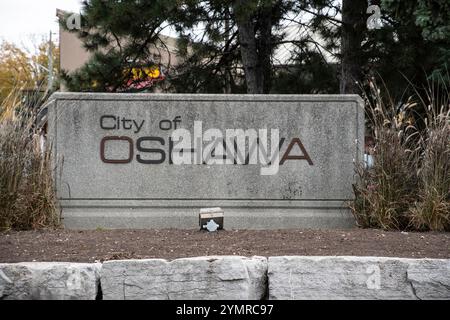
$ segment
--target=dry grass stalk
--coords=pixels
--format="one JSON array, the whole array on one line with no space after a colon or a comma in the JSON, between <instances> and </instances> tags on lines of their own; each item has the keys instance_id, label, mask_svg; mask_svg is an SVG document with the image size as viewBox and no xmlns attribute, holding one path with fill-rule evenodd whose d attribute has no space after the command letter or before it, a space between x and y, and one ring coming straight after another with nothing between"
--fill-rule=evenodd
<instances>
[{"instance_id":1,"label":"dry grass stalk","mask_svg":"<svg viewBox=\"0 0 450 320\"><path fill-rule=\"evenodd\" d=\"M368 116L376 143L374 155L374 166L369 169L358 166L359 182L354 187L356 198L351 207L358 224L363 227L374 227L389 230L450 230L450 157L449 96L446 90L440 91L441 99L436 99L437 93L430 90L428 105L422 100L416 104L411 98L407 103L398 105L389 99L387 103L372 80L370 84L370 93L364 98L368 104ZM418 107L425 109L425 116L419 116Z\"/></svg>"},{"instance_id":2,"label":"dry grass stalk","mask_svg":"<svg viewBox=\"0 0 450 320\"><path fill-rule=\"evenodd\" d=\"M14 90L0 108L0 230L16 229L21 230L59 226L59 215L58 215L52 175L51 155L49 150L42 152L39 145L39 137L36 127L37 112L32 110L29 105L24 105L20 97L20 90Z\"/></svg>"}]
</instances>

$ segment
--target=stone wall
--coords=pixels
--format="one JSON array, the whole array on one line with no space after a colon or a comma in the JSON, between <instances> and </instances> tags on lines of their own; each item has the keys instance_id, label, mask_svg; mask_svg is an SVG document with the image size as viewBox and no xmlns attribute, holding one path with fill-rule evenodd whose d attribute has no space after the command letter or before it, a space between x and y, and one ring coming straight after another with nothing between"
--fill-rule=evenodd
<instances>
[{"instance_id":1,"label":"stone wall","mask_svg":"<svg viewBox=\"0 0 450 320\"><path fill-rule=\"evenodd\" d=\"M228 299L232 300L291 299L450 299L450 260L365 257L317 257L295 256L266 258L262 257L211 256L207 257L186 258L169 261L161 259L107 261L103 264L32 262L33 263L0 264L0 299L150 299L191 300Z\"/></svg>"},{"instance_id":2,"label":"stone wall","mask_svg":"<svg viewBox=\"0 0 450 320\"><path fill-rule=\"evenodd\" d=\"M354 198L353 188L355 163L362 161L364 133L364 110L361 98L356 95L219 95L55 93L49 101L49 142L57 171L55 182L64 225L71 229L125 228L197 228L199 208L222 206L226 213L224 223L226 229L335 228L354 227L354 221L347 203Z\"/></svg>"},{"instance_id":3,"label":"stone wall","mask_svg":"<svg viewBox=\"0 0 450 320\"><path fill-rule=\"evenodd\" d=\"M27 263L8 264L4 263L0 264L0 299L51 300L70 300L75 299L92 300L96 298L99 291L101 263L90 264L86 263L68 263L46 262L31 262Z\"/></svg>"}]
</instances>

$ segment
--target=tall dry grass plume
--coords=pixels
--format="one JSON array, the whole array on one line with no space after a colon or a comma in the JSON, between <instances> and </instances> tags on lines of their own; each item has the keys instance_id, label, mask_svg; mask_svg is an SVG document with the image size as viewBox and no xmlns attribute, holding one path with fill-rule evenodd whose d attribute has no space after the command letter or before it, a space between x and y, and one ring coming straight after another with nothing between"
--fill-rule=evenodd
<instances>
[{"instance_id":1,"label":"tall dry grass plume","mask_svg":"<svg viewBox=\"0 0 450 320\"><path fill-rule=\"evenodd\" d=\"M424 122L425 126L421 133L419 143L421 152L419 156L419 165L417 173L418 177L418 197L414 205L411 209L411 213L412 223L415 228L421 230L450 230L450 107L450 94L447 87L441 85L442 82L432 83L432 89L428 95L426 101L421 101L425 108ZM437 92L442 94L433 94Z\"/></svg>"},{"instance_id":2,"label":"tall dry grass plume","mask_svg":"<svg viewBox=\"0 0 450 320\"><path fill-rule=\"evenodd\" d=\"M431 85L425 98L418 92L405 103L396 103L387 95L382 95L374 80L369 82L370 91L365 95L369 132L374 138L375 145L372 151L375 164L370 168L360 164L357 169L360 181L354 186L355 200L351 206L358 225L365 227L372 227L390 230L450 230L450 141L449 92L445 86L434 87Z\"/></svg>"},{"instance_id":3,"label":"tall dry grass plume","mask_svg":"<svg viewBox=\"0 0 450 320\"><path fill-rule=\"evenodd\" d=\"M0 231L9 229L22 230L59 226L59 220L52 176L52 166L50 148L43 151L40 147L39 129L37 125L37 117L40 109L34 106L43 105L43 100L28 95L27 99L24 98L23 91L16 87L0 107Z\"/></svg>"}]
</instances>

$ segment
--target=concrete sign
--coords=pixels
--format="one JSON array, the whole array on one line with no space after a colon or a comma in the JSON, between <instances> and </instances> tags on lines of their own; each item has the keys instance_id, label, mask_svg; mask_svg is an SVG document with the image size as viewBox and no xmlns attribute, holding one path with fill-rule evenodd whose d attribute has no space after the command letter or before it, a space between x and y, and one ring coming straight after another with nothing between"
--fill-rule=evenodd
<instances>
[{"instance_id":1,"label":"concrete sign","mask_svg":"<svg viewBox=\"0 0 450 320\"><path fill-rule=\"evenodd\" d=\"M49 118L49 140L53 147L56 170L55 179L65 225L70 228L161 228L166 227L197 228L199 208L216 206L224 209L224 228L344 227L353 224L346 202L353 198L352 185L355 178L355 162L362 161L364 130L364 112L361 99L354 95L258 95L87 94L75 93L57 93L51 98Z\"/></svg>"}]
</instances>

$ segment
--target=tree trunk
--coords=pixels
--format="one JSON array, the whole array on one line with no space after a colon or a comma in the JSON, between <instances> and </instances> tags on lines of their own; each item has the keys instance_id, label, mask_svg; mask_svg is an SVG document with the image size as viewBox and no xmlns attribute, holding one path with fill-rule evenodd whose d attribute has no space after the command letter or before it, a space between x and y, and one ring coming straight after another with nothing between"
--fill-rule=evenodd
<instances>
[{"instance_id":1,"label":"tree trunk","mask_svg":"<svg viewBox=\"0 0 450 320\"><path fill-rule=\"evenodd\" d=\"M245 73L246 82L247 86L247 92L251 94L255 94L262 93L262 87L258 84L261 82L258 78L258 57L256 47L256 40L254 34L254 23L250 21L238 21L237 22L239 33L240 48L242 61Z\"/></svg>"},{"instance_id":2,"label":"tree trunk","mask_svg":"<svg viewBox=\"0 0 450 320\"><path fill-rule=\"evenodd\" d=\"M359 93L359 87L361 83L362 71L361 72L362 60L362 52L361 45L367 28L366 24L367 16L366 12L368 5L367 0L343 0L342 7L342 25L341 48L341 67L340 90L340 94L350 94Z\"/></svg>"},{"instance_id":3,"label":"tree trunk","mask_svg":"<svg viewBox=\"0 0 450 320\"><path fill-rule=\"evenodd\" d=\"M232 73L231 70L231 66L229 62L227 62L224 70L224 74L225 80L224 78L225 84L224 89L224 93L229 94L231 94L231 77ZM230 37L230 25L229 21L230 17L230 12L228 6L225 11L225 21L224 25L225 39L226 44L229 41Z\"/></svg>"},{"instance_id":4,"label":"tree trunk","mask_svg":"<svg viewBox=\"0 0 450 320\"><path fill-rule=\"evenodd\" d=\"M272 70L271 58L272 54L272 7L266 4L261 10L261 14L259 18L260 32L260 40L258 44L259 52L259 57L260 77L262 82L261 86L262 86L263 93L269 93L271 88Z\"/></svg>"},{"instance_id":5,"label":"tree trunk","mask_svg":"<svg viewBox=\"0 0 450 320\"><path fill-rule=\"evenodd\" d=\"M264 93L267 89L267 85L265 79L268 67L270 69L270 49L268 53L264 46L266 42L270 45L270 35L268 38L258 42L256 38L256 13L258 6L258 1L240 0L236 0L233 4L233 8L236 24L238 28L242 62L245 73L245 78L247 85L247 93L254 94ZM271 32L272 28L271 19L267 20L268 26L260 27L261 34L261 38L267 35L267 28ZM263 13L268 9L262 8Z\"/></svg>"}]
</instances>

